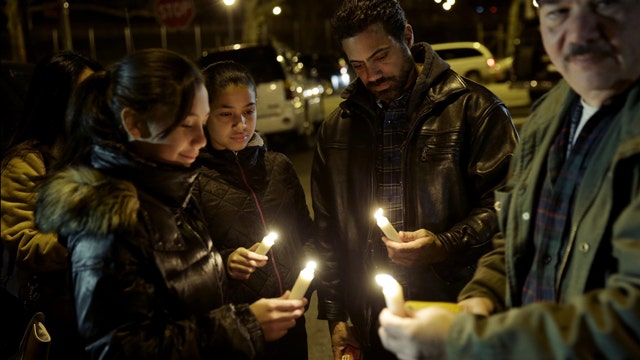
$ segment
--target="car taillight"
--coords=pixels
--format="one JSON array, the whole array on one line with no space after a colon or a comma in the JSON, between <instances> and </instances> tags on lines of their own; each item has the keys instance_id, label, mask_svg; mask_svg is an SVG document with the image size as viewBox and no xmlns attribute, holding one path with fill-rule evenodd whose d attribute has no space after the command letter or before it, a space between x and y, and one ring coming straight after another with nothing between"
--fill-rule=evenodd
<instances>
[{"instance_id":1,"label":"car taillight","mask_svg":"<svg viewBox=\"0 0 640 360\"><path fill-rule=\"evenodd\" d=\"M494 58L489 58L486 60L486 64L491 68L493 68L496 64L496 62Z\"/></svg>"}]
</instances>

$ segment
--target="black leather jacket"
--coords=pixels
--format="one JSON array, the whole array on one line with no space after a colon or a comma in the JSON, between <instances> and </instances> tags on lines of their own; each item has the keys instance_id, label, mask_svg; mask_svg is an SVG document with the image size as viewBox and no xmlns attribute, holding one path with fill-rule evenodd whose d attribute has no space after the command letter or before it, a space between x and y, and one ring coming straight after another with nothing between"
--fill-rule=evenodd
<instances>
[{"instance_id":1,"label":"black leather jacket","mask_svg":"<svg viewBox=\"0 0 640 360\"><path fill-rule=\"evenodd\" d=\"M58 232L68 242L79 330L84 340L87 358L169 359L228 358L252 358L263 350L264 340L259 323L247 305L225 305L224 290L226 277L220 256L213 246L201 217L199 208L189 196L197 171L148 163L136 158L117 144L93 147L91 167L75 167L64 170L45 182L36 202L36 223L41 230Z\"/></svg>"},{"instance_id":2,"label":"black leather jacket","mask_svg":"<svg viewBox=\"0 0 640 360\"><path fill-rule=\"evenodd\" d=\"M456 295L472 276L478 258L491 248L490 239L497 230L493 191L504 183L509 164L518 136L508 111L503 103L485 88L459 76L426 44L417 44L412 49L415 61L423 65L410 98L409 109L411 127L402 148L402 180L404 195L404 230L412 231L423 228L435 233L448 251L448 258L443 262L406 270L409 299L435 301L456 301ZM373 280L376 273L388 266L388 257L373 217L376 208L375 159L378 147L375 128L384 115L360 80L356 79L342 94L344 100L321 127L313 162L311 179L315 220L316 247L323 259L319 297L319 318L344 321L348 315L365 344L368 331L377 317L377 310L372 303L383 301L380 289Z\"/></svg>"}]
</instances>

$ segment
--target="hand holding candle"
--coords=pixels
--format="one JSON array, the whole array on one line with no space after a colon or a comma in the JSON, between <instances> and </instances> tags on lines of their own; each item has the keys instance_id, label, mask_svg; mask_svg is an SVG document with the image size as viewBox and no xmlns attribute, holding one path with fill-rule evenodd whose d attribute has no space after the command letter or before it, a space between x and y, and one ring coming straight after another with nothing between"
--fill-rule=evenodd
<instances>
[{"instance_id":1,"label":"hand holding candle","mask_svg":"<svg viewBox=\"0 0 640 360\"><path fill-rule=\"evenodd\" d=\"M289 299L302 299L308 289L309 286L314 277L314 272L317 265L314 261L309 261L304 269L300 273L295 283L294 283Z\"/></svg>"},{"instance_id":2,"label":"hand holding candle","mask_svg":"<svg viewBox=\"0 0 640 360\"><path fill-rule=\"evenodd\" d=\"M403 290L401 286L391 275L385 274L378 274L375 278L376 282L382 287L382 291L385 298L386 306L394 315L403 317L407 315L404 308L405 303L403 294Z\"/></svg>"},{"instance_id":3,"label":"hand holding candle","mask_svg":"<svg viewBox=\"0 0 640 360\"><path fill-rule=\"evenodd\" d=\"M398 233L389 221L383 214L383 209L379 208L374 215L375 218L379 227L383 232L386 237L394 241L400 242L400 238Z\"/></svg>"},{"instance_id":4,"label":"hand holding candle","mask_svg":"<svg viewBox=\"0 0 640 360\"><path fill-rule=\"evenodd\" d=\"M266 255L266 254L274 243L278 236L276 232L271 232L266 236L264 237L262 241L259 245L255 252L256 253L262 255Z\"/></svg>"}]
</instances>

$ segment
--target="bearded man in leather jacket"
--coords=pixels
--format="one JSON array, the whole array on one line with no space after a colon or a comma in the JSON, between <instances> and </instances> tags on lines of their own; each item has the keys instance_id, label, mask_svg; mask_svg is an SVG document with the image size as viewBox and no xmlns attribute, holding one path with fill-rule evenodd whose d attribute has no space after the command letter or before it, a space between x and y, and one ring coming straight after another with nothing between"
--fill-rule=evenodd
<instances>
[{"instance_id":1,"label":"bearded man in leather jacket","mask_svg":"<svg viewBox=\"0 0 640 360\"><path fill-rule=\"evenodd\" d=\"M455 302L459 292L473 274L479 257L491 249L490 239L497 230L493 191L504 184L509 164L518 136L507 108L496 96L482 86L460 76L425 43L413 44L413 31L397 1L381 0L345 1L332 20L332 29L358 77L341 95L345 99L323 124L320 130L312 167L311 181L317 250L323 259L318 292L318 318L329 320L335 359L339 359L345 345L359 346L364 359L396 358L381 347L377 333L377 317L384 304L383 294L374 281L376 273L391 273L403 286L406 299ZM400 243L383 237L372 215L377 208L383 208L390 221L400 231ZM347 326L347 319L353 324L353 333Z\"/></svg>"}]
</instances>

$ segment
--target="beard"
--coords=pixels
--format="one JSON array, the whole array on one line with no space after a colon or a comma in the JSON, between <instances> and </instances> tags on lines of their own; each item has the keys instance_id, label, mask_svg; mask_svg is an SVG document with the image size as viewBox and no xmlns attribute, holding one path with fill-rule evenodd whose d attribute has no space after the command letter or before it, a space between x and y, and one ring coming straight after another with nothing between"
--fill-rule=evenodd
<instances>
[{"instance_id":1,"label":"beard","mask_svg":"<svg viewBox=\"0 0 640 360\"><path fill-rule=\"evenodd\" d=\"M399 74L395 76L383 77L373 82L370 82L366 84L367 89L372 92L377 99L387 104L388 104L400 97L407 87L409 79L413 71L415 71L415 65L413 59L410 54L406 54L402 62ZM377 90L375 89L382 85L389 85L382 90Z\"/></svg>"}]
</instances>

